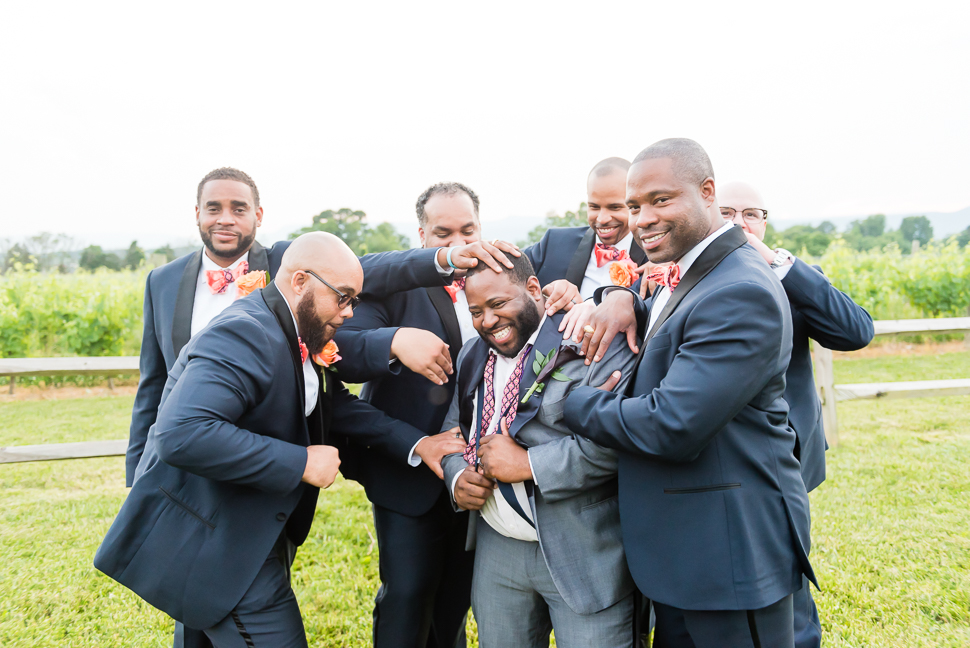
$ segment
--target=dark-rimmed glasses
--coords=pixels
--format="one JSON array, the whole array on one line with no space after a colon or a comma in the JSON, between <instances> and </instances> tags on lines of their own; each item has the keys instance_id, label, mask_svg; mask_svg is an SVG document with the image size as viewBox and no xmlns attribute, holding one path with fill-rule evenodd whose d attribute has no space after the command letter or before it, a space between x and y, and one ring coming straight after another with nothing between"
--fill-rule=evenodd
<instances>
[{"instance_id":1,"label":"dark-rimmed glasses","mask_svg":"<svg viewBox=\"0 0 970 648\"><path fill-rule=\"evenodd\" d=\"M342 309L349 305L353 311L361 303L361 299L359 297L348 295L335 287L311 270L304 270L302 271L312 276L320 281L338 295L337 306Z\"/></svg>"},{"instance_id":2,"label":"dark-rimmed glasses","mask_svg":"<svg viewBox=\"0 0 970 648\"><path fill-rule=\"evenodd\" d=\"M741 211L743 220L749 223L757 223L767 219L768 214L767 210L756 208L746 208ZM725 220L733 220L739 211L730 207L720 207L720 213Z\"/></svg>"}]
</instances>

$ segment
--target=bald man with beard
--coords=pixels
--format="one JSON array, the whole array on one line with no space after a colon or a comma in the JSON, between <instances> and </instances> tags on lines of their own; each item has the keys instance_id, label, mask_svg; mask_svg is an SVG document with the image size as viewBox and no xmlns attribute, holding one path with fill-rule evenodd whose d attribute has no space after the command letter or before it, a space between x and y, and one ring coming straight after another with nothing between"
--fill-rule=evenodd
<instances>
[{"instance_id":1,"label":"bald man with beard","mask_svg":"<svg viewBox=\"0 0 970 648\"><path fill-rule=\"evenodd\" d=\"M355 397L314 359L346 319L352 317L364 279L358 257L334 235L315 231L297 238L285 252L275 282L228 307L185 346L169 376L129 494L96 555L95 566L189 628L202 630L216 648L307 647L301 614L288 579L293 555L309 534L319 490L333 483L340 462L336 449L326 443L339 433L407 464L412 451L439 474L441 455L463 449L460 439L445 447L420 442L425 433L386 415Z\"/></svg>"}]
</instances>

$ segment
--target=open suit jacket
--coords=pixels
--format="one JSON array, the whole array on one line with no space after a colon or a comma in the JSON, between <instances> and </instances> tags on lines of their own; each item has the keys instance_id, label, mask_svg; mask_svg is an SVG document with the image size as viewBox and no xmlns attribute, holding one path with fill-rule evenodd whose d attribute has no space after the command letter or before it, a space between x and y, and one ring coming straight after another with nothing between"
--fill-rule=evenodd
<instances>
[{"instance_id":1,"label":"open suit jacket","mask_svg":"<svg viewBox=\"0 0 970 648\"><path fill-rule=\"evenodd\" d=\"M569 391L580 385L602 385L613 371L620 370L628 378L636 357L629 351L625 340L618 337L600 362L588 367L579 356L560 366L569 381L545 380L543 391L534 393L525 404L520 404L509 433L519 444L529 449L536 485L531 491L529 499L543 557L558 590L569 607L578 614L591 614L611 606L632 592L634 585L627 566L622 543L617 495L617 454L569 431L563 420L563 407ZM488 358L488 346L479 338L467 344L459 360L457 390L444 425L445 430L459 424L467 443L471 425L473 396L477 393L478 416L474 420L481 421L484 368ZM537 352L545 354L563 344L558 327L563 317L561 313L546 320L525 362L520 385L520 401L537 378L533 363ZM452 454L443 459L444 483L450 485L467 464L461 454ZM476 526L470 526L469 535L476 533ZM476 515L476 524L487 524Z\"/></svg>"},{"instance_id":2,"label":"open suit jacket","mask_svg":"<svg viewBox=\"0 0 970 648\"><path fill-rule=\"evenodd\" d=\"M597 239L592 227L573 227L569 228L549 228L539 242L526 248L524 252L530 259L541 285L544 286L555 280L565 279L581 289L587 267ZM634 239L628 251L632 260L639 266L646 262L646 256Z\"/></svg>"},{"instance_id":3,"label":"open suit jacket","mask_svg":"<svg viewBox=\"0 0 970 648\"><path fill-rule=\"evenodd\" d=\"M202 630L226 617L241 599L283 530L296 546L304 542L312 522L318 490L301 482L306 462L306 445L325 443L331 434L343 434L379 449L405 463L411 448L424 433L389 417L351 395L329 372L322 372L320 400L309 418L304 415L304 378L296 332L289 309L274 284L232 304L184 347L166 382L156 422L150 430L131 490L95 557L95 566L186 626Z\"/></svg>"},{"instance_id":4,"label":"open suit jacket","mask_svg":"<svg viewBox=\"0 0 970 648\"><path fill-rule=\"evenodd\" d=\"M179 354L191 337L191 322L198 276L201 267L203 251L201 249L149 272L144 299L144 327L140 358L140 379L133 410L126 461L126 485L131 486L151 426L154 422L167 377ZM415 278L416 268L434 264L423 249L398 253L392 257L380 254L367 255L360 260L365 273L364 297L386 294L405 289ZM284 240L267 249L256 242L249 251L250 270L266 270L274 278L289 242ZM334 439L335 445L341 445L338 439Z\"/></svg>"},{"instance_id":5,"label":"open suit jacket","mask_svg":"<svg viewBox=\"0 0 970 648\"><path fill-rule=\"evenodd\" d=\"M797 435L796 456L800 461L803 480L809 493L825 479L825 451L827 447L822 420L821 407L816 391L809 344L809 339L814 339L826 348L842 351L851 351L863 348L870 342L874 334L871 315L832 285L819 269L797 259L781 283L790 301L793 327L793 343L791 359L786 377L785 399L790 405L789 420Z\"/></svg>"},{"instance_id":6,"label":"open suit jacket","mask_svg":"<svg viewBox=\"0 0 970 648\"><path fill-rule=\"evenodd\" d=\"M586 387L574 389L565 402L565 422L572 431L619 451L619 494L624 543L632 575L644 596L668 605L690 610L748 610L766 607L801 588L803 573L815 581L809 559L809 502L795 456L795 433L788 424L784 382L792 347L792 323L788 300L779 281L737 226L712 242L686 272L644 342L632 382L625 394L608 393ZM639 320L647 323L644 305L635 294Z\"/></svg>"}]
</instances>

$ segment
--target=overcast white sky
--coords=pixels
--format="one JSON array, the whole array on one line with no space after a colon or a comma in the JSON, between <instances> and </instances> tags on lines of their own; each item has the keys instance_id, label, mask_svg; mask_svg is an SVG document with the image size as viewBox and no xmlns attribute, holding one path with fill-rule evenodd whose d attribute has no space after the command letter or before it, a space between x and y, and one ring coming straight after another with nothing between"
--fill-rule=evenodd
<instances>
[{"instance_id":1,"label":"overcast white sky","mask_svg":"<svg viewBox=\"0 0 970 648\"><path fill-rule=\"evenodd\" d=\"M761 187L776 220L884 212L953 211L970 205L970 42L966 35L970 6L966 1L765 3L601 1L584 3L220 3L4 3L0 13L0 238L17 239L43 231L70 233L87 243L120 248L136 238L146 247L197 239L193 210L198 179L216 166L237 166L255 177L265 210L264 240L307 224L318 211L345 206L365 210L373 224L388 219L409 232L416 225L412 206L418 194L433 181L462 180L480 193L484 221L573 209L585 196L585 175L594 162L611 155L629 157L664 136L692 137L707 148L719 182L743 178Z\"/></svg>"}]
</instances>

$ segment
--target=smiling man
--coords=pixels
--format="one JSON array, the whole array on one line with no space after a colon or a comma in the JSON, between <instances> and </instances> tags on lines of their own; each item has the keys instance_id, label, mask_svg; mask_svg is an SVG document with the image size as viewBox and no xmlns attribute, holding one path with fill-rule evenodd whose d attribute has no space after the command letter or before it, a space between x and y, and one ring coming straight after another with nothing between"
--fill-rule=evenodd
<instances>
[{"instance_id":1,"label":"smiling man","mask_svg":"<svg viewBox=\"0 0 970 648\"><path fill-rule=\"evenodd\" d=\"M614 370L627 371L636 359L620 339L601 363L589 369L557 330L564 313L545 316L546 304L530 262L523 255L499 273L486 268L469 270L465 286L469 310L479 337L464 346L458 361L456 392L445 425L446 433L460 433L467 443L466 452L445 457L442 465L457 507L473 513L468 546L476 545L472 602L482 648L509 646L546 647L552 629L560 646L630 647L634 630L634 591L619 536L615 453L570 433L562 420L561 402L570 389L580 384L600 383Z\"/></svg>"},{"instance_id":2,"label":"smiling man","mask_svg":"<svg viewBox=\"0 0 970 648\"><path fill-rule=\"evenodd\" d=\"M809 502L794 450L797 438L789 425L784 392L793 334L790 306L780 282L743 233L716 213L714 172L706 152L692 139L665 139L638 154L628 176L627 199L633 226L651 263L670 263L648 308L634 291L607 287L604 302L622 303L636 312L644 347L629 388L622 394L610 393L616 376L598 389L579 387L567 397L563 414L570 429L619 452L621 524L630 568L640 590L655 603L657 646L711 648L794 647L793 594L815 578L809 560ZM686 635L674 641L668 634L671 619L681 619Z\"/></svg>"}]
</instances>

